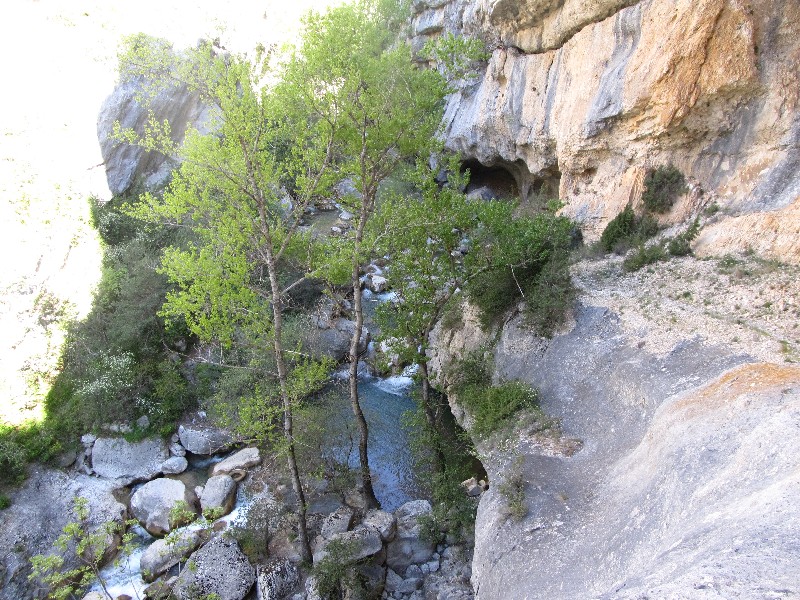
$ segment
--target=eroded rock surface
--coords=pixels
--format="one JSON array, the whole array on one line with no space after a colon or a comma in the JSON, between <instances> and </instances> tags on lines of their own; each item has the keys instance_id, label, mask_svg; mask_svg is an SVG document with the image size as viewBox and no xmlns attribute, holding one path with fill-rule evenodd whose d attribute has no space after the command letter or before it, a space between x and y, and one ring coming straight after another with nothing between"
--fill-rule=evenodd
<instances>
[{"instance_id":1,"label":"eroded rock surface","mask_svg":"<svg viewBox=\"0 0 800 600\"><path fill-rule=\"evenodd\" d=\"M74 519L72 512L74 498L83 497L88 499L89 516L92 527L98 527L107 522L123 522L127 509L113 497L114 482L80 474L67 474L58 470L34 466L28 480L17 490L9 493L13 505L0 512L0 529L4 533L0 537L0 600L19 600L25 598L33 598L38 586L35 582L29 581L30 567L29 561L31 556L50 553L54 542L66 524ZM66 567L78 566L76 562L67 555Z\"/></svg>"},{"instance_id":2,"label":"eroded rock surface","mask_svg":"<svg viewBox=\"0 0 800 600\"><path fill-rule=\"evenodd\" d=\"M217 536L190 557L191 567L183 570L173 590L178 600L195 600L210 594L217 594L220 600L242 600L252 588L256 575L255 570L241 550L237 542L224 536Z\"/></svg>"},{"instance_id":3,"label":"eroded rock surface","mask_svg":"<svg viewBox=\"0 0 800 600\"><path fill-rule=\"evenodd\" d=\"M191 553L195 551L202 541L204 535L198 530L186 530L175 533L170 539L159 539L152 543L143 553L140 560L140 565L143 581L151 582L174 566L188 557Z\"/></svg>"},{"instance_id":4,"label":"eroded rock surface","mask_svg":"<svg viewBox=\"0 0 800 600\"><path fill-rule=\"evenodd\" d=\"M638 203L647 169L672 162L686 175L694 187L661 221L676 224L716 203L722 210L716 223L702 231L696 247L705 254L742 250L747 245L761 253L800 263L800 120L796 114L800 99L800 77L795 67L800 51L800 5L788 0L743 3L732 0L678 0L674 2L623 0L567 0L416 2L415 47L445 32L465 33L486 41L491 57L449 100L445 120L447 146L488 167L500 167L511 174L523 199L533 203L556 196L567 204L562 212L582 222L588 240L597 239L604 226L630 202Z\"/></svg>"}]
</instances>

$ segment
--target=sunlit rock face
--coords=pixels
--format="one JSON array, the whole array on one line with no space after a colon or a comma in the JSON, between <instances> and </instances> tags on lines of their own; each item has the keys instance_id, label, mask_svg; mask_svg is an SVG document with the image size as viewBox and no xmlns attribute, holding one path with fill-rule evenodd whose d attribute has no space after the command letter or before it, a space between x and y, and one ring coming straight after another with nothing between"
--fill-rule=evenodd
<instances>
[{"instance_id":1,"label":"sunlit rock face","mask_svg":"<svg viewBox=\"0 0 800 600\"><path fill-rule=\"evenodd\" d=\"M416 3L414 48L446 31L465 33L485 40L492 55L475 80L464 85L448 102L445 135L448 147L488 166L503 166L516 176L523 199L533 202L543 181L556 182L559 199L567 203L564 213L581 221L588 239L595 239L608 221L630 202L638 203L647 168L673 163L688 177L692 190L664 218L665 224L682 222L716 202L723 211L703 230L696 245L699 254L722 253L750 245L755 251L800 263L800 224L798 217L800 190L800 121L797 110L800 88L796 66L800 53L800 6L793 1L677 0L673 2L617 0L574 1L530 0L521 2L452 0Z\"/></svg>"},{"instance_id":2,"label":"sunlit rock face","mask_svg":"<svg viewBox=\"0 0 800 600\"><path fill-rule=\"evenodd\" d=\"M151 114L159 123L169 121L173 141L181 142L189 126L203 130L208 119L208 108L195 93L188 90L186 86L175 86L161 90L151 99L143 99L145 82L141 77L126 81L120 82L104 102L98 118L97 130L109 188L112 194L122 194L136 187L142 190L154 189L164 184L178 164L175 157L169 156L134 145L120 142L114 135L115 123L119 123L120 127L133 129L138 135L143 135Z\"/></svg>"}]
</instances>

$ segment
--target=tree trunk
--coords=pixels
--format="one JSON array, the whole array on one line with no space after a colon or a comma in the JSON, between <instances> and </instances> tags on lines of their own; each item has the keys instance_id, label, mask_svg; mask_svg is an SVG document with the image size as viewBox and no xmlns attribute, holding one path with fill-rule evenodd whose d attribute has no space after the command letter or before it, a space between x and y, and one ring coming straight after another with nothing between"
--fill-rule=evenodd
<instances>
[{"instance_id":1,"label":"tree trunk","mask_svg":"<svg viewBox=\"0 0 800 600\"><path fill-rule=\"evenodd\" d=\"M360 282L360 247L369 213L368 207L362 202L359 221L356 232L351 277L351 282L353 290L353 310L355 317L355 325L350 345L349 358L349 388L351 405L357 424L359 432L359 454L361 478L364 493L368 507L380 507L374 492L369 465L368 448L368 425L360 405L358 387L359 344L363 330L363 317L362 294Z\"/></svg>"},{"instance_id":2,"label":"tree trunk","mask_svg":"<svg viewBox=\"0 0 800 600\"><path fill-rule=\"evenodd\" d=\"M442 442L439 430L439 420L431 404L430 391L430 384L428 366L424 356L419 362L419 367L421 390L421 402L427 425L431 432L434 443L434 463L433 467L435 473L441 473L445 467L445 456L441 446Z\"/></svg>"},{"instance_id":3,"label":"tree trunk","mask_svg":"<svg viewBox=\"0 0 800 600\"><path fill-rule=\"evenodd\" d=\"M301 548L301 557L307 564L312 564L313 560L307 528L306 507L306 502L296 458L295 445L293 435L293 415L291 403L291 399L288 394L287 373L282 341L282 297L277 277L277 269L270 252L268 263L268 269L273 298L272 304L273 310L273 343L284 412L284 434L287 444L287 459L292 478L292 485L297 498L298 531Z\"/></svg>"}]
</instances>

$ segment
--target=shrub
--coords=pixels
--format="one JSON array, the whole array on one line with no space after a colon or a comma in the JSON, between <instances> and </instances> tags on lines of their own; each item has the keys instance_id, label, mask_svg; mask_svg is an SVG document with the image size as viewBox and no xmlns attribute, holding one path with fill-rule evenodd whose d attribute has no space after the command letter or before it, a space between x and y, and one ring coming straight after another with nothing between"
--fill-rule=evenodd
<instances>
[{"instance_id":1,"label":"shrub","mask_svg":"<svg viewBox=\"0 0 800 600\"><path fill-rule=\"evenodd\" d=\"M659 214L667 212L672 206L677 198L687 190L684 175L672 165L658 167L646 175L644 183L645 188L642 197L645 210Z\"/></svg>"},{"instance_id":2,"label":"shrub","mask_svg":"<svg viewBox=\"0 0 800 600\"><path fill-rule=\"evenodd\" d=\"M684 232L669 240L667 246L669 254L673 256L685 256L691 254L691 243L697 236L700 230L699 219L695 219L691 226Z\"/></svg>"},{"instance_id":3,"label":"shrub","mask_svg":"<svg viewBox=\"0 0 800 600\"><path fill-rule=\"evenodd\" d=\"M10 497L4 494L0 494L0 510L4 510L10 507L12 503Z\"/></svg>"},{"instance_id":4,"label":"shrub","mask_svg":"<svg viewBox=\"0 0 800 600\"><path fill-rule=\"evenodd\" d=\"M18 483L24 479L26 475L26 456L23 448L15 442L9 439L0 439L0 482L10 484L14 484Z\"/></svg>"},{"instance_id":5,"label":"shrub","mask_svg":"<svg viewBox=\"0 0 800 600\"><path fill-rule=\"evenodd\" d=\"M623 263L623 267L626 271L631 272L638 270L647 265L666 259L668 256L664 249L663 245L659 244L648 246L640 245L633 254L625 259Z\"/></svg>"},{"instance_id":6,"label":"shrub","mask_svg":"<svg viewBox=\"0 0 800 600\"><path fill-rule=\"evenodd\" d=\"M657 233L659 228L657 222L651 215L647 214L636 216L630 204L625 209L609 222L602 234L600 240L601 247L607 252L622 254L632 247L643 244Z\"/></svg>"},{"instance_id":7,"label":"shrub","mask_svg":"<svg viewBox=\"0 0 800 600\"><path fill-rule=\"evenodd\" d=\"M630 203L614 218L608 224L601 235L600 244L606 252L611 252L617 245L622 240L630 239L635 231L636 223L636 216Z\"/></svg>"},{"instance_id":8,"label":"shrub","mask_svg":"<svg viewBox=\"0 0 800 600\"><path fill-rule=\"evenodd\" d=\"M535 408L538 401L538 392L526 383L517 381L503 383L498 386L468 385L458 390L458 399L469 411L473 418L472 432L481 437L486 437L499 429L514 415L521 410Z\"/></svg>"},{"instance_id":9,"label":"shrub","mask_svg":"<svg viewBox=\"0 0 800 600\"><path fill-rule=\"evenodd\" d=\"M576 296L576 291L569 273L569 257L565 251L553 256L545 265L535 279L533 284L526 292L525 320L528 325L542 337L551 337L557 328L564 323Z\"/></svg>"}]
</instances>

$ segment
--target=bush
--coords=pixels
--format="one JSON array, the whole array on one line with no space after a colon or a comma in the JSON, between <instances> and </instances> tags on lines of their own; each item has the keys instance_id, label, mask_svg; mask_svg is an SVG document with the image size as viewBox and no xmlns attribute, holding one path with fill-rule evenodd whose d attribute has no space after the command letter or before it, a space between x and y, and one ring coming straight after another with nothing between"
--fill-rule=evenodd
<instances>
[{"instance_id":1,"label":"bush","mask_svg":"<svg viewBox=\"0 0 800 600\"><path fill-rule=\"evenodd\" d=\"M609 222L602 234L600 240L601 247L607 252L622 254L632 247L643 244L657 233L659 228L656 221L651 215L647 214L636 216L630 204L625 209Z\"/></svg>"},{"instance_id":2,"label":"bush","mask_svg":"<svg viewBox=\"0 0 800 600\"><path fill-rule=\"evenodd\" d=\"M639 246L635 252L624 260L623 267L626 271L631 272L638 270L647 265L666 259L668 256L664 249L663 245L659 244L648 246Z\"/></svg>"},{"instance_id":3,"label":"bush","mask_svg":"<svg viewBox=\"0 0 800 600\"><path fill-rule=\"evenodd\" d=\"M10 497L4 494L0 494L0 510L4 510L10 507L12 503Z\"/></svg>"},{"instance_id":4,"label":"bush","mask_svg":"<svg viewBox=\"0 0 800 600\"><path fill-rule=\"evenodd\" d=\"M557 328L564 323L576 297L577 293L570 276L568 254L564 251L553 256L545 265L535 279L533 284L526 292L525 320L528 325L542 337L551 337Z\"/></svg>"},{"instance_id":5,"label":"bush","mask_svg":"<svg viewBox=\"0 0 800 600\"><path fill-rule=\"evenodd\" d=\"M675 256L685 256L692 253L691 247L691 243L697 236L700 230L699 219L696 219L687 230L668 241L668 250L670 255Z\"/></svg>"},{"instance_id":6,"label":"bush","mask_svg":"<svg viewBox=\"0 0 800 600\"><path fill-rule=\"evenodd\" d=\"M677 198L687 190L686 183L684 175L672 165L658 167L646 175L644 182L645 189L642 195L642 199L645 210L659 214L667 212L672 206Z\"/></svg>"},{"instance_id":7,"label":"bush","mask_svg":"<svg viewBox=\"0 0 800 600\"><path fill-rule=\"evenodd\" d=\"M473 384L464 386L457 390L458 400L466 407L473 418L472 432L481 437L487 437L505 425L508 420L520 410L536 408L538 401L538 392L525 382L513 381L504 383L498 386L490 386Z\"/></svg>"}]
</instances>

